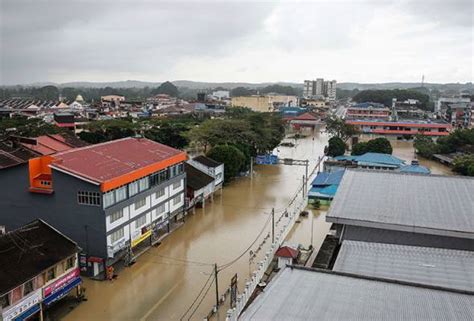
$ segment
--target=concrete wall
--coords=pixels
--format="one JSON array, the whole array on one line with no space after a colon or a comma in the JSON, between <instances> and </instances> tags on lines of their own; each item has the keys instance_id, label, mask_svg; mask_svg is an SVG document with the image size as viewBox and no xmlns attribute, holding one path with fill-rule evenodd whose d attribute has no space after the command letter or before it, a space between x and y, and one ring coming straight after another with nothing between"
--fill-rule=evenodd
<instances>
[{"instance_id":1,"label":"concrete wall","mask_svg":"<svg viewBox=\"0 0 474 321\"><path fill-rule=\"evenodd\" d=\"M469 239L465 239L441 236L406 232L389 230L346 225L342 235L343 240L352 240L372 242L418 246L433 247L451 249L465 250L474 251L474 241Z\"/></svg>"},{"instance_id":2,"label":"concrete wall","mask_svg":"<svg viewBox=\"0 0 474 321\"><path fill-rule=\"evenodd\" d=\"M28 165L24 164L19 166L1 170L0 175L0 225L6 225L7 231L17 228L38 218L42 219L78 243L81 248L93 256L106 257L105 223L104 214L101 206L80 205L77 201L77 191L99 191L99 187L60 172L52 170L54 194L49 195L32 193L28 191L29 186Z\"/></svg>"}]
</instances>

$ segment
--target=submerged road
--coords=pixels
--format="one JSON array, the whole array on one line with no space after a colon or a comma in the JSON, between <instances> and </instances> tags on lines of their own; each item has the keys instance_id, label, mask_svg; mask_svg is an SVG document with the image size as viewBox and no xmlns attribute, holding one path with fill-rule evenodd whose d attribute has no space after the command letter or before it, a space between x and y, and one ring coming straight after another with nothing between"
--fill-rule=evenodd
<instances>
[{"instance_id":1,"label":"submerged road","mask_svg":"<svg viewBox=\"0 0 474 321\"><path fill-rule=\"evenodd\" d=\"M237 179L224 188L221 195L217 194L213 203L207 203L205 209L197 209L195 214L190 214L186 219L186 223L167 237L159 247L153 248L140 257L134 265L120 271L117 279L111 282L84 280L88 301L82 303L64 317L65 321L86 320L96 321L111 320L180 320L194 301L213 269L213 264L222 265L240 256L256 237L268 220L271 210L275 208L276 216L280 215L298 188L303 184L302 179L306 169L301 166L274 165L276 166L255 166L253 179L245 177ZM296 147L280 147L277 153L281 158L310 159L310 168L314 167L318 157L322 155L328 138L317 130L311 136L297 141ZM287 239L292 243L301 243L306 246L310 244L312 228L314 235L314 244L316 248L320 246L329 227L324 220L324 213L315 212L294 226ZM231 277L237 272L239 280L239 291L243 288L250 271L255 269L254 263L249 263L249 256L246 252L238 261L219 273L219 290L221 294L229 287ZM215 285L213 284L197 309L200 298L183 319L201 320L208 314L215 302ZM270 231L271 224L267 224L262 234L261 241ZM252 248L255 253L261 243L260 239ZM225 319L225 309L221 309L219 319ZM266 252L261 250L255 262Z\"/></svg>"}]
</instances>

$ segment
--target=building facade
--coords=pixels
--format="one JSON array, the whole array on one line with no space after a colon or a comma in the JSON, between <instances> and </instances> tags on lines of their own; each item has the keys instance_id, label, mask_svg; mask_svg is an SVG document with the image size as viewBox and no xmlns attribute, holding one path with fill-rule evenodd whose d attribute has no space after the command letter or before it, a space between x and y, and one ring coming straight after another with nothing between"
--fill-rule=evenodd
<instances>
[{"instance_id":1,"label":"building facade","mask_svg":"<svg viewBox=\"0 0 474 321\"><path fill-rule=\"evenodd\" d=\"M366 134L393 135L402 137L407 134L411 136L419 134L429 136L448 136L452 127L450 124L443 121L409 120L390 121L381 119L346 119L345 122L354 126L363 133Z\"/></svg>"},{"instance_id":2,"label":"building facade","mask_svg":"<svg viewBox=\"0 0 474 321\"><path fill-rule=\"evenodd\" d=\"M324 99L328 101L336 101L336 92L337 82L336 80L326 81L325 82L323 78L319 78L315 80L304 80L303 89L303 97L305 98L320 99Z\"/></svg>"},{"instance_id":3,"label":"building facade","mask_svg":"<svg viewBox=\"0 0 474 321\"><path fill-rule=\"evenodd\" d=\"M280 106L296 106L298 102L298 98L296 96L278 95L255 95L253 96L246 96L232 97L231 102L232 107L246 107L258 112L271 112L275 110Z\"/></svg>"},{"instance_id":4,"label":"building facade","mask_svg":"<svg viewBox=\"0 0 474 321\"><path fill-rule=\"evenodd\" d=\"M77 288L77 296L81 295L80 285L82 281L79 274L78 261L78 255L79 249L74 242L43 221L36 220L0 236L0 248L2 252L0 259L0 319L5 321L16 320L29 320L36 319L43 320L43 311Z\"/></svg>"},{"instance_id":5,"label":"building facade","mask_svg":"<svg viewBox=\"0 0 474 321\"><path fill-rule=\"evenodd\" d=\"M185 174L183 168L183 163L187 157L185 153L167 146L142 138L127 138L31 159L27 165L16 166L2 170L2 180L10 187L0 199L0 220L7 229L16 228L38 217L50 222L53 226L78 243L83 250L81 258L81 270L91 276L98 276L109 266L121 259L130 261L144 244L149 246L159 236L169 231L171 225L184 214Z\"/></svg>"}]
</instances>

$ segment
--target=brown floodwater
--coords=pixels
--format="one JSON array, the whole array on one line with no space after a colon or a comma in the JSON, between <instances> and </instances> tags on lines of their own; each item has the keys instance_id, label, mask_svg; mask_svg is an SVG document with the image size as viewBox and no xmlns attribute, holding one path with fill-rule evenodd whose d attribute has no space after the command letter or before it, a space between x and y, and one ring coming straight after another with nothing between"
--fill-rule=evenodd
<instances>
[{"instance_id":1,"label":"brown floodwater","mask_svg":"<svg viewBox=\"0 0 474 321\"><path fill-rule=\"evenodd\" d=\"M213 284L197 309L193 306L185 316L184 312L190 307L213 270L213 264L222 265L241 255L253 241L268 221L272 208L276 208L276 217L280 216L289 201L301 185L305 169L299 166L277 165L279 166L254 166L255 173L252 179L246 177L237 179L223 189L222 194L217 194L212 203L207 203L204 209L197 209L195 214L187 216L185 224L167 237L159 247L153 248L140 257L134 265L120 271L117 279L112 282L84 280L88 301L82 303L63 318L67 321L85 320L96 321L112 320L116 321L145 320L202 320L209 312L215 302L215 289ZM310 215L296 223L287 238L288 243L301 244L306 247L312 243L317 250L320 246L330 227L325 221L325 211L310 210ZM264 254L266 248L271 242L269 238L263 245L263 239L270 234L270 224L267 224L262 235L250 250L258 253L257 258L250 262L247 252L236 262L219 273L219 290L221 295L229 286L231 277L236 273L239 280L238 284L241 291L249 274ZM307 133L309 137L297 141L295 148L279 147L277 154L282 158L309 159L312 169L323 152L328 139L326 135L316 131ZM392 141L394 155L409 161L414 158L412 142ZM430 168L434 174L451 174L449 168L431 161L420 159L420 163ZM218 317L221 320L225 319L225 309L220 309Z\"/></svg>"},{"instance_id":2,"label":"brown floodwater","mask_svg":"<svg viewBox=\"0 0 474 321\"><path fill-rule=\"evenodd\" d=\"M252 179L245 177L237 179L224 188L221 195L217 194L212 203L207 203L205 207L188 216L185 224L167 237L159 247L153 248L137 259L134 265L120 271L117 279L111 282L84 280L88 301L82 303L65 316L63 320L179 320L197 296L213 269L212 264L222 265L239 256L253 241L268 221L271 209L275 207L276 217L282 215L284 209L296 191L303 183L304 167L298 166L276 165L278 166L254 166L255 173ZM237 272L239 289L242 290L250 270L255 270L255 263L261 259L271 242L270 238L263 244L264 237L269 235L271 224L267 224L263 234L251 249L259 254L251 263L247 252L239 260L219 273L219 290L221 294L229 287L232 276ZM324 211L311 211L311 215L297 223L286 239L291 243L300 243L307 247L311 241L311 231L314 231L313 243L317 248L321 244L330 226L324 220ZM323 155L324 147L327 143L327 136L317 131L308 133L309 137L298 140L295 147L279 147L277 154L283 158L309 159L311 169L315 165L318 157ZM191 320L202 320L209 312L215 302L215 288L213 284L201 303L192 316ZM219 319L225 319L225 309L220 309ZM187 320L193 312L194 306L183 319Z\"/></svg>"}]
</instances>

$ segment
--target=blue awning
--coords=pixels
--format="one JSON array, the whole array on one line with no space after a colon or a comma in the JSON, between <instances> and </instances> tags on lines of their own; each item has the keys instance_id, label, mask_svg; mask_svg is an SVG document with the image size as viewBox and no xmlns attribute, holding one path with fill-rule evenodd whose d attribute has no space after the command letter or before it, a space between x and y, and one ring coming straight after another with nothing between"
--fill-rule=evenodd
<instances>
[{"instance_id":1,"label":"blue awning","mask_svg":"<svg viewBox=\"0 0 474 321\"><path fill-rule=\"evenodd\" d=\"M46 305L50 305L68 294L71 290L82 282L82 278L78 277L75 279L70 283L65 286L65 287L45 298L43 302Z\"/></svg>"},{"instance_id":2,"label":"blue awning","mask_svg":"<svg viewBox=\"0 0 474 321\"><path fill-rule=\"evenodd\" d=\"M32 307L26 311L21 315L15 318L14 321L21 321L25 320L39 311L40 311L40 304L36 304L36 305Z\"/></svg>"}]
</instances>

